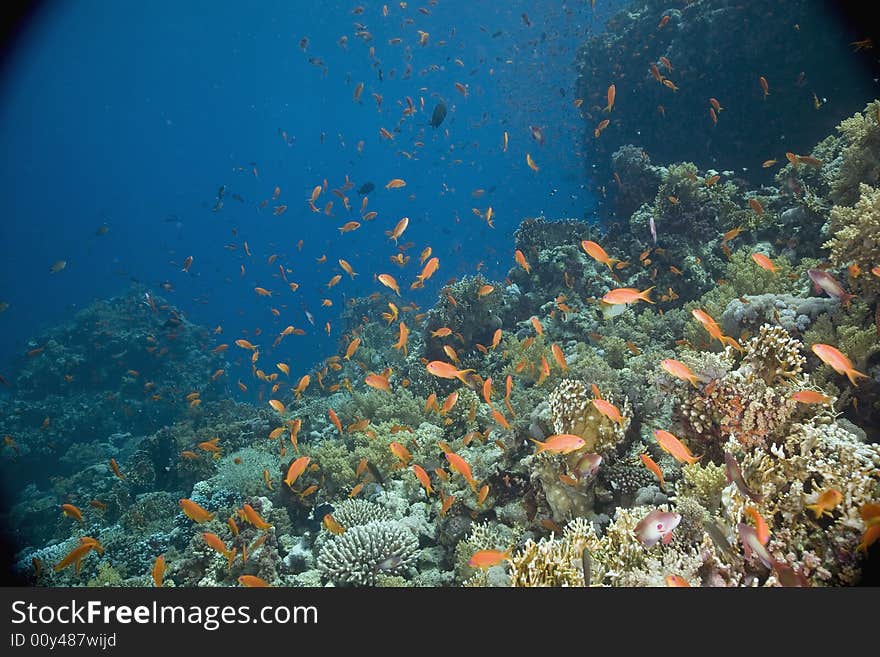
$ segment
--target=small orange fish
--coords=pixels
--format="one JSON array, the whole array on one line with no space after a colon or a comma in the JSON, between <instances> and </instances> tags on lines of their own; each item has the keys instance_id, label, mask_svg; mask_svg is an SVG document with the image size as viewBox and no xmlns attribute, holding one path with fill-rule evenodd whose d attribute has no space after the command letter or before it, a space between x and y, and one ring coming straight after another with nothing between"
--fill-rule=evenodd
<instances>
[{"instance_id":1,"label":"small orange fish","mask_svg":"<svg viewBox=\"0 0 880 657\"><path fill-rule=\"evenodd\" d=\"M473 568L488 569L510 559L511 554L511 550L504 551L494 550L481 550L474 553L468 560L468 566Z\"/></svg>"},{"instance_id":2,"label":"small orange fish","mask_svg":"<svg viewBox=\"0 0 880 657\"><path fill-rule=\"evenodd\" d=\"M636 288L620 288L612 289L602 297L602 301L610 305L631 304L639 301L643 301L654 304L650 298L648 293L655 287L653 286L639 292Z\"/></svg>"},{"instance_id":3,"label":"small orange fish","mask_svg":"<svg viewBox=\"0 0 880 657\"><path fill-rule=\"evenodd\" d=\"M769 84L764 76L760 76L759 81L763 94L763 99L766 100L766 98L769 94Z\"/></svg>"},{"instance_id":4,"label":"small orange fish","mask_svg":"<svg viewBox=\"0 0 880 657\"><path fill-rule=\"evenodd\" d=\"M323 516L322 522L323 526L330 532L334 534L339 535L345 532L345 527L340 524L330 513L329 513Z\"/></svg>"},{"instance_id":5,"label":"small orange fish","mask_svg":"<svg viewBox=\"0 0 880 657\"><path fill-rule=\"evenodd\" d=\"M567 454L582 448L586 445L584 439L579 436L572 434L557 434L549 437L543 442L531 438L529 439L538 446L534 454L545 452L560 454Z\"/></svg>"},{"instance_id":6,"label":"small orange fish","mask_svg":"<svg viewBox=\"0 0 880 657\"><path fill-rule=\"evenodd\" d=\"M539 171L539 167L528 152L526 155L526 161L529 168L536 172Z\"/></svg>"},{"instance_id":7,"label":"small orange fish","mask_svg":"<svg viewBox=\"0 0 880 657\"><path fill-rule=\"evenodd\" d=\"M666 359L661 362L661 367L667 372L673 376L680 379L689 381L695 388L698 387L697 381L697 377L687 365L679 361L672 359Z\"/></svg>"},{"instance_id":8,"label":"small orange fish","mask_svg":"<svg viewBox=\"0 0 880 657\"><path fill-rule=\"evenodd\" d=\"M614 404L602 399L593 399L592 402L599 412L620 425L623 424L624 419L618 408Z\"/></svg>"},{"instance_id":9,"label":"small orange fish","mask_svg":"<svg viewBox=\"0 0 880 657\"><path fill-rule=\"evenodd\" d=\"M524 255L521 250L517 249L514 254L516 263L522 267L526 272L528 274L530 274L531 268L529 264L526 260Z\"/></svg>"},{"instance_id":10,"label":"small orange fish","mask_svg":"<svg viewBox=\"0 0 880 657\"><path fill-rule=\"evenodd\" d=\"M758 199L754 198L750 198L748 202L750 207L756 214L760 216L764 213L764 208Z\"/></svg>"},{"instance_id":11,"label":"small orange fish","mask_svg":"<svg viewBox=\"0 0 880 657\"><path fill-rule=\"evenodd\" d=\"M311 460L309 456L302 456L292 462L283 481L292 489L293 488L293 484L305 471Z\"/></svg>"},{"instance_id":12,"label":"small orange fish","mask_svg":"<svg viewBox=\"0 0 880 657\"><path fill-rule=\"evenodd\" d=\"M64 516L70 517L75 519L84 525L84 520L81 512L79 508L72 504L66 503L61 505L61 509Z\"/></svg>"},{"instance_id":13,"label":"small orange fish","mask_svg":"<svg viewBox=\"0 0 880 657\"><path fill-rule=\"evenodd\" d=\"M193 521L199 524L206 522L214 518L215 514L208 511L192 500L184 498L179 500L179 504L184 514Z\"/></svg>"},{"instance_id":14,"label":"small orange fish","mask_svg":"<svg viewBox=\"0 0 880 657\"><path fill-rule=\"evenodd\" d=\"M242 508L244 519L258 530L265 530L271 527L270 523L265 522L256 510L249 504L245 503Z\"/></svg>"},{"instance_id":15,"label":"small orange fish","mask_svg":"<svg viewBox=\"0 0 880 657\"><path fill-rule=\"evenodd\" d=\"M832 488L825 491L820 495L815 503L804 506L815 514L815 518L817 519L824 515L832 516L831 510L843 501L843 495L837 490Z\"/></svg>"},{"instance_id":16,"label":"small orange fish","mask_svg":"<svg viewBox=\"0 0 880 657\"><path fill-rule=\"evenodd\" d=\"M605 111L610 113L614 105L616 94L616 89L615 84L611 83L608 87L606 97L607 95L607 104L604 110Z\"/></svg>"},{"instance_id":17,"label":"small orange fish","mask_svg":"<svg viewBox=\"0 0 880 657\"><path fill-rule=\"evenodd\" d=\"M677 461L692 464L697 462L703 457L699 456L694 456L691 452L678 438L668 431L656 429L654 435L657 442L662 449L674 457Z\"/></svg>"},{"instance_id":18,"label":"small orange fish","mask_svg":"<svg viewBox=\"0 0 880 657\"><path fill-rule=\"evenodd\" d=\"M496 409L492 408L491 414L494 420L501 426L506 430L510 430L511 426L504 416Z\"/></svg>"},{"instance_id":19,"label":"small orange fish","mask_svg":"<svg viewBox=\"0 0 880 657\"><path fill-rule=\"evenodd\" d=\"M665 579L666 587L690 587L690 585L685 579L680 576L676 575L668 575Z\"/></svg>"},{"instance_id":20,"label":"small orange fish","mask_svg":"<svg viewBox=\"0 0 880 657\"><path fill-rule=\"evenodd\" d=\"M244 587L271 587L271 585L263 579L254 575L242 575L237 578L237 582Z\"/></svg>"},{"instance_id":21,"label":"small orange fish","mask_svg":"<svg viewBox=\"0 0 880 657\"><path fill-rule=\"evenodd\" d=\"M769 542L770 536L769 528L764 518L763 518L755 507L746 507L745 512L753 521L755 523L757 536L761 545L765 545Z\"/></svg>"},{"instance_id":22,"label":"small orange fish","mask_svg":"<svg viewBox=\"0 0 880 657\"><path fill-rule=\"evenodd\" d=\"M376 277L383 285L393 290L400 297L400 291L399 286L396 280L391 275L387 274L380 274Z\"/></svg>"},{"instance_id":23,"label":"small orange fish","mask_svg":"<svg viewBox=\"0 0 880 657\"><path fill-rule=\"evenodd\" d=\"M608 266L609 270L613 270L613 263L618 262L617 260L610 257L607 253L598 243L587 240L581 241L581 246L585 252L597 261Z\"/></svg>"},{"instance_id":24,"label":"small orange fish","mask_svg":"<svg viewBox=\"0 0 880 657\"><path fill-rule=\"evenodd\" d=\"M657 463L647 454L640 454L640 458L642 462L659 480L661 490L665 491L665 482L663 474Z\"/></svg>"},{"instance_id":25,"label":"small orange fish","mask_svg":"<svg viewBox=\"0 0 880 657\"><path fill-rule=\"evenodd\" d=\"M416 464L412 464L412 469L417 478L425 490L428 497L432 494L433 490L431 486L430 479L428 475L422 467Z\"/></svg>"},{"instance_id":26,"label":"small orange fish","mask_svg":"<svg viewBox=\"0 0 880 657\"><path fill-rule=\"evenodd\" d=\"M813 390L800 390L791 395L791 399L806 404L828 404L832 401L832 397Z\"/></svg>"},{"instance_id":27,"label":"small orange fish","mask_svg":"<svg viewBox=\"0 0 880 657\"><path fill-rule=\"evenodd\" d=\"M283 415L286 411L286 408L284 404L278 400L270 399L268 403L274 410Z\"/></svg>"},{"instance_id":28,"label":"small orange fish","mask_svg":"<svg viewBox=\"0 0 880 657\"><path fill-rule=\"evenodd\" d=\"M118 464L115 458L111 458L109 464L115 476L121 480L124 480L125 478L124 474L122 473Z\"/></svg>"},{"instance_id":29,"label":"small orange fish","mask_svg":"<svg viewBox=\"0 0 880 657\"><path fill-rule=\"evenodd\" d=\"M553 356L560 368L563 372L567 371L568 367L564 354L562 350L556 343L551 345L551 349Z\"/></svg>"},{"instance_id":30,"label":"small orange fish","mask_svg":"<svg viewBox=\"0 0 880 657\"><path fill-rule=\"evenodd\" d=\"M857 377L868 378L868 376L856 370L849 358L837 349L832 346L825 344L818 343L811 346L811 350L827 365L831 367L839 374L845 374L853 385L857 385Z\"/></svg>"},{"instance_id":31,"label":"small orange fish","mask_svg":"<svg viewBox=\"0 0 880 657\"><path fill-rule=\"evenodd\" d=\"M400 443L393 440L389 445L390 451L402 461L406 464L412 460L412 455L406 447Z\"/></svg>"},{"instance_id":32,"label":"small orange fish","mask_svg":"<svg viewBox=\"0 0 880 657\"><path fill-rule=\"evenodd\" d=\"M400 188L406 186L405 180L398 178L396 178L391 180L385 185L386 189L393 189Z\"/></svg>"},{"instance_id":33,"label":"small orange fish","mask_svg":"<svg viewBox=\"0 0 880 657\"><path fill-rule=\"evenodd\" d=\"M452 451L444 453L446 458L450 464L450 468L462 476L468 483L473 491L476 493L476 482L473 478L469 464L461 457L453 452Z\"/></svg>"}]
</instances>

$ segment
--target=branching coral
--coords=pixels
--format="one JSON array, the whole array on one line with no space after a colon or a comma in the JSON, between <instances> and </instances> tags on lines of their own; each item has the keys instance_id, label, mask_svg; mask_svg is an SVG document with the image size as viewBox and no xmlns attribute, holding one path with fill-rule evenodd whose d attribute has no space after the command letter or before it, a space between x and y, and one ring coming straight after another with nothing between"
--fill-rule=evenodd
<instances>
[{"instance_id":1,"label":"branching coral","mask_svg":"<svg viewBox=\"0 0 880 657\"><path fill-rule=\"evenodd\" d=\"M697 390L685 389L678 413L685 426L703 440L709 449L719 444L732 434L746 447L762 446L784 434L798 406L791 396L793 390L806 386L806 379L801 373L805 360L801 353L802 345L781 328L763 325L758 335L749 340L744 347L745 354L738 368L730 371Z\"/></svg>"},{"instance_id":2,"label":"branching coral","mask_svg":"<svg viewBox=\"0 0 880 657\"><path fill-rule=\"evenodd\" d=\"M859 186L859 199L853 207L836 206L831 209L829 231L832 236L823 246L831 250L830 259L835 266L842 268L855 264L862 269L863 275L850 280L853 287L864 292L876 293L880 288L880 279L869 274L870 270L880 264L880 188L863 184Z\"/></svg>"},{"instance_id":3,"label":"branching coral","mask_svg":"<svg viewBox=\"0 0 880 657\"><path fill-rule=\"evenodd\" d=\"M356 499L347 499L334 504L333 518L346 529L367 524L374 522L389 521L393 519L391 513L378 504L366 500Z\"/></svg>"},{"instance_id":4,"label":"branching coral","mask_svg":"<svg viewBox=\"0 0 880 657\"><path fill-rule=\"evenodd\" d=\"M861 443L855 436L823 416L802 424L795 424L786 438L771 447L740 455L743 472L748 472L752 486L764 496L758 504L746 499L732 486L725 490L724 503L727 516L734 522L743 521L746 506L755 506L769 524L771 539L767 547L775 559L784 561L804 574L814 584L838 585L856 583L860 577L858 545L865 527L857 509L865 503L876 501L880 487L880 445ZM829 490L839 491L841 501L830 508L829 513L818 519L806 506L815 503L822 493ZM728 443L728 449L738 449L734 443Z\"/></svg>"},{"instance_id":5,"label":"branching coral","mask_svg":"<svg viewBox=\"0 0 880 657\"><path fill-rule=\"evenodd\" d=\"M379 521L353 527L325 544L318 556L317 562L318 568L329 580L338 585L373 586L378 575L394 575L403 572L415 562L419 548L418 541L412 532L396 521Z\"/></svg>"}]
</instances>

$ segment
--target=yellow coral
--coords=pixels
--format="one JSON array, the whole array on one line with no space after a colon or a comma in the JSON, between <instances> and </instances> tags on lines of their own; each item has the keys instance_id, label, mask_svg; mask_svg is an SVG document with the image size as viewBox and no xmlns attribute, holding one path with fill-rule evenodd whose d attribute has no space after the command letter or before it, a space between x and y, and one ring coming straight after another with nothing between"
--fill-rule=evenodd
<instances>
[{"instance_id":1,"label":"yellow coral","mask_svg":"<svg viewBox=\"0 0 880 657\"><path fill-rule=\"evenodd\" d=\"M859 184L860 198L853 207L841 206L834 206L831 211L829 232L834 236L822 246L831 250L830 259L838 267L843 268L853 264L861 268L863 274L851 280L853 287L866 292L873 292L880 289L880 279L870 275L870 270L880 262L880 189L864 184Z\"/></svg>"}]
</instances>

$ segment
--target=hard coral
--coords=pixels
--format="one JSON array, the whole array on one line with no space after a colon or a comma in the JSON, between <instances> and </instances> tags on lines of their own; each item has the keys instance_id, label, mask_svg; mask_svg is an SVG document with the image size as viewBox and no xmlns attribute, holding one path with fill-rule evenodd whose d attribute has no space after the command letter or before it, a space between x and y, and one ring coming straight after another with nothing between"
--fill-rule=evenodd
<instances>
[{"instance_id":1,"label":"hard coral","mask_svg":"<svg viewBox=\"0 0 880 657\"><path fill-rule=\"evenodd\" d=\"M619 409L624 420L620 425L601 413L592 402L593 398L588 387L580 381L564 379L549 396L549 401L555 432L559 434L574 434L584 439L586 443L584 450L601 453L613 450L623 439L632 419L632 415L627 398Z\"/></svg>"},{"instance_id":2,"label":"hard coral","mask_svg":"<svg viewBox=\"0 0 880 657\"><path fill-rule=\"evenodd\" d=\"M864 292L875 293L880 292L880 278L870 275L870 270L880 263L880 186L872 187L866 184L859 184L859 198L853 207L841 206L834 206L831 211L829 229L832 238L823 245L831 251L830 260L838 267L843 268L853 264L861 268L864 274L852 280L852 286Z\"/></svg>"},{"instance_id":3,"label":"hard coral","mask_svg":"<svg viewBox=\"0 0 880 657\"><path fill-rule=\"evenodd\" d=\"M411 531L397 521L375 521L367 524L352 527L323 546L317 560L318 569L323 573L325 577L337 585L374 586L379 575L395 575L405 571L415 562L419 548L418 540Z\"/></svg>"}]
</instances>

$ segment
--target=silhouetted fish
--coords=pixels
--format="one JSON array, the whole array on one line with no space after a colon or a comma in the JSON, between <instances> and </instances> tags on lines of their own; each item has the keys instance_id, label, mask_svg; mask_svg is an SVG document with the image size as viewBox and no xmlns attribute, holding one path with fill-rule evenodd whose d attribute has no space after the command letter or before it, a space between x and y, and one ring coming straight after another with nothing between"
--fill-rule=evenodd
<instances>
[{"instance_id":1,"label":"silhouetted fish","mask_svg":"<svg viewBox=\"0 0 880 657\"><path fill-rule=\"evenodd\" d=\"M441 100L434 108L430 122L430 125L435 128L441 125L447 113L447 108L445 104Z\"/></svg>"},{"instance_id":2,"label":"silhouetted fish","mask_svg":"<svg viewBox=\"0 0 880 657\"><path fill-rule=\"evenodd\" d=\"M375 187L374 183L370 182L366 182L357 190L357 194L366 195L373 191Z\"/></svg>"}]
</instances>

